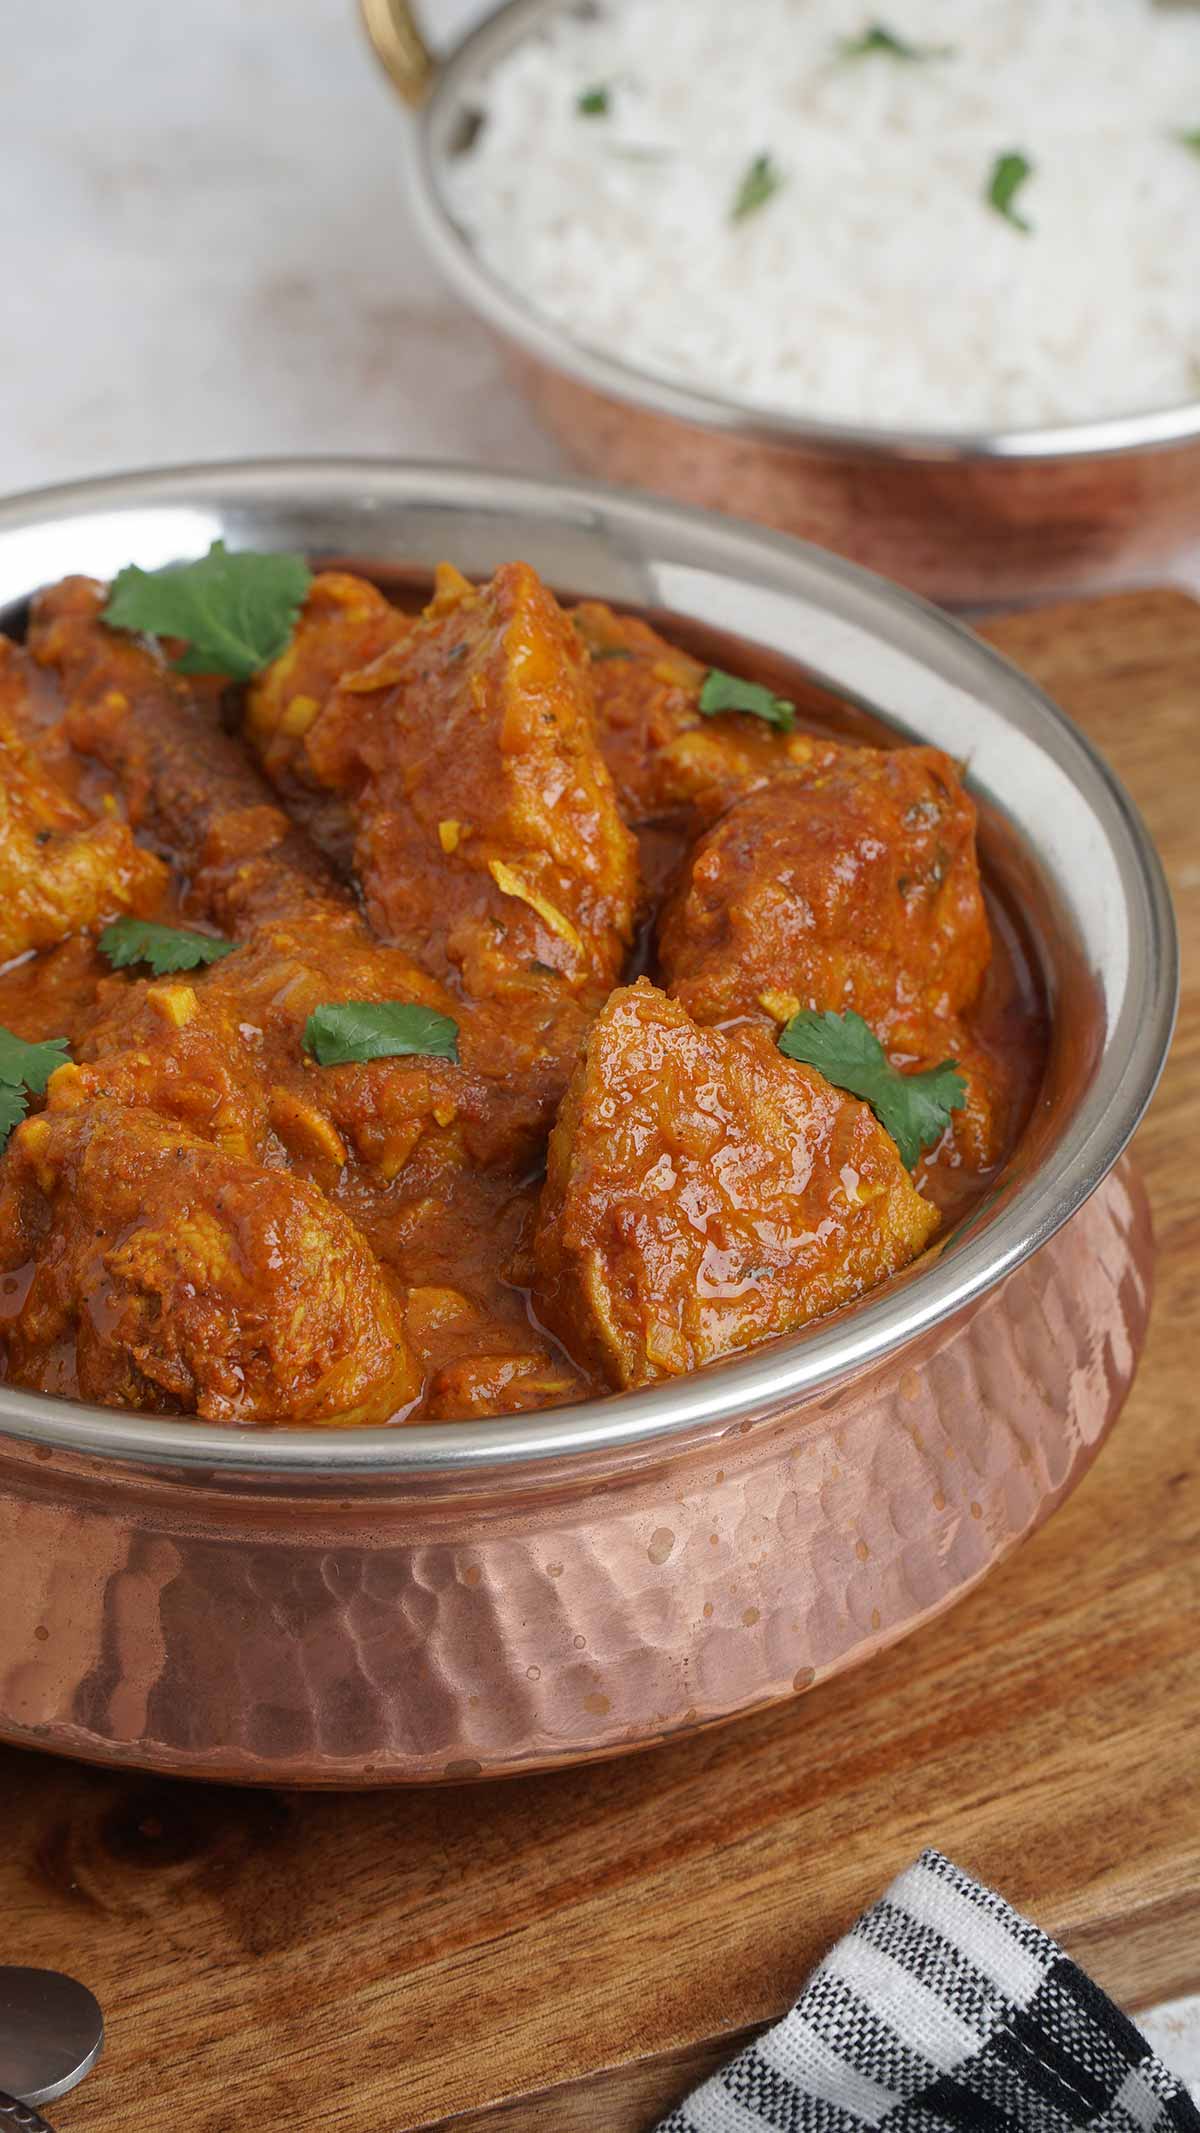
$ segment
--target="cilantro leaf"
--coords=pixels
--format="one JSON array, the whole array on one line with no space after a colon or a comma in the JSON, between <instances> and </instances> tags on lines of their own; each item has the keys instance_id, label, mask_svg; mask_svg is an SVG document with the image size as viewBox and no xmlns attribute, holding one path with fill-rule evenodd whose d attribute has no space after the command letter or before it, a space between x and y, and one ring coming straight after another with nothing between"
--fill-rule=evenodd
<instances>
[{"instance_id":1,"label":"cilantro leaf","mask_svg":"<svg viewBox=\"0 0 1200 2133\"><path fill-rule=\"evenodd\" d=\"M24 1041L5 1028L0 1027L0 1083L8 1090L24 1087L35 1093L42 1093L51 1074L69 1058L68 1038L60 1037L36 1043Z\"/></svg>"},{"instance_id":2,"label":"cilantro leaf","mask_svg":"<svg viewBox=\"0 0 1200 2133\"><path fill-rule=\"evenodd\" d=\"M222 540L215 540L205 558L149 572L132 565L119 572L102 617L111 627L185 639L188 649L174 664L179 672L224 674L245 682L284 650L311 580L307 564L298 554L228 553Z\"/></svg>"},{"instance_id":3,"label":"cilantro leaf","mask_svg":"<svg viewBox=\"0 0 1200 2133\"><path fill-rule=\"evenodd\" d=\"M597 84L580 91L576 101L577 112L585 116L604 116L609 113L611 101L610 90L606 85Z\"/></svg>"},{"instance_id":4,"label":"cilantro leaf","mask_svg":"<svg viewBox=\"0 0 1200 2133\"><path fill-rule=\"evenodd\" d=\"M156 977L212 964L232 952L235 944L215 936L124 916L108 925L99 936L98 946L115 969L127 968L140 963L147 963Z\"/></svg>"},{"instance_id":5,"label":"cilantro leaf","mask_svg":"<svg viewBox=\"0 0 1200 2133\"><path fill-rule=\"evenodd\" d=\"M730 210L731 220L739 222L760 208L780 189L784 182L783 176L768 154L761 154L753 159L742 176Z\"/></svg>"},{"instance_id":6,"label":"cilantro leaf","mask_svg":"<svg viewBox=\"0 0 1200 2133\"><path fill-rule=\"evenodd\" d=\"M764 686L729 674L717 668L710 668L700 691L697 707L704 716L714 716L731 710L753 714L779 730L790 731L795 724L795 707L789 700L776 696Z\"/></svg>"},{"instance_id":7,"label":"cilantro leaf","mask_svg":"<svg viewBox=\"0 0 1200 2133\"><path fill-rule=\"evenodd\" d=\"M0 1085L0 1148L4 1145L13 1129L24 1119L29 1104L24 1089L8 1085Z\"/></svg>"},{"instance_id":8,"label":"cilantro leaf","mask_svg":"<svg viewBox=\"0 0 1200 2133\"><path fill-rule=\"evenodd\" d=\"M1033 165L1021 152L1013 151L996 156L986 188L986 197L990 205L1015 227L1024 233L1031 233L1033 227L1014 205L1016 193L1033 173Z\"/></svg>"},{"instance_id":9,"label":"cilantro leaf","mask_svg":"<svg viewBox=\"0 0 1200 2133\"><path fill-rule=\"evenodd\" d=\"M840 39L838 48L839 56L846 60L853 60L877 54L882 54L904 62L916 62L953 57L954 47L943 45L919 45L906 40L879 22L871 23L859 36Z\"/></svg>"},{"instance_id":10,"label":"cilantro leaf","mask_svg":"<svg viewBox=\"0 0 1200 2133\"><path fill-rule=\"evenodd\" d=\"M363 1062L382 1057L421 1054L457 1061L458 1023L432 1009L414 1003L353 1001L320 1004L306 1020L303 1044L322 1066Z\"/></svg>"},{"instance_id":11,"label":"cilantro leaf","mask_svg":"<svg viewBox=\"0 0 1200 2133\"><path fill-rule=\"evenodd\" d=\"M1179 143L1200 158L1200 128L1179 131L1176 137Z\"/></svg>"},{"instance_id":12,"label":"cilantro leaf","mask_svg":"<svg viewBox=\"0 0 1200 2133\"><path fill-rule=\"evenodd\" d=\"M907 1074L893 1067L869 1025L854 1010L842 1014L804 1010L792 1017L778 1037L779 1048L789 1057L818 1069L833 1085L867 1102L881 1126L894 1138L905 1166L914 1169L922 1151L937 1144L953 1111L964 1106L967 1085L952 1059L919 1073Z\"/></svg>"},{"instance_id":13,"label":"cilantro leaf","mask_svg":"<svg viewBox=\"0 0 1200 2133\"><path fill-rule=\"evenodd\" d=\"M42 1094L51 1074L69 1058L68 1039L61 1037L34 1043L22 1039L7 1029L0 1026L0 1149L5 1144L13 1128L23 1120L29 1107L26 1091Z\"/></svg>"}]
</instances>

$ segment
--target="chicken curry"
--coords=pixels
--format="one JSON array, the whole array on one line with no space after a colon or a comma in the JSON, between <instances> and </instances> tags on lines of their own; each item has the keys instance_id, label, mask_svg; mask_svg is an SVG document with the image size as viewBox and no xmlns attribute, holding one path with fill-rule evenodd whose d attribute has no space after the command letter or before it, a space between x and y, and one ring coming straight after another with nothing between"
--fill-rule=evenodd
<instances>
[{"instance_id":1,"label":"chicken curry","mask_svg":"<svg viewBox=\"0 0 1200 2133\"><path fill-rule=\"evenodd\" d=\"M990 1183L1020 1129L1041 1067L1042 1009L1011 923L980 881L975 810L954 761L930 746L879 747L801 725L791 703L592 600L564 607L528 566L512 562L479 587L442 565L424 611L412 612L364 577L300 570L272 643L245 650L233 621L189 631L185 572L123 573L113 589L71 578L36 597L22 641L0 639L0 1118L0 1337L8 1382L69 1398L232 1423L350 1424L497 1416L682 1374L843 1308L906 1266Z\"/></svg>"}]
</instances>

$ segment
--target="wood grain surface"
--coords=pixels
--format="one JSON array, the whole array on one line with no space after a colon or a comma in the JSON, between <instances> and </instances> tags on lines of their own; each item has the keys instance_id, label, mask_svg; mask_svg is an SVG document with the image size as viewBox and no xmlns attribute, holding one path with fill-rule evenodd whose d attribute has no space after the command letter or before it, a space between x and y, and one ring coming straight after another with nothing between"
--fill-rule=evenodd
<instances>
[{"instance_id":1,"label":"wood grain surface","mask_svg":"<svg viewBox=\"0 0 1200 2133\"><path fill-rule=\"evenodd\" d=\"M1147 592L992 621L985 633L1047 685L1110 756L1143 808L1166 859L1183 929L1188 991L1173 1061L1139 1145L1156 1206L1161 1261L1155 1319L1141 1377L1111 1443L1066 1509L958 1609L855 1674L778 1711L623 1762L490 1788L358 1797L252 1795L119 1777L4 1750L0 1755L2 1959L65 1967L93 1986L109 2017L106 2057L86 2085L51 2109L60 2133L219 2133L250 2126L386 2133L451 2126L461 2133L637 2133L755 2026L779 2014L825 1946L925 1843L935 1843L1032 1913L1128 2006L1200 1987L1200 1566L1196 1417L1200 1391L1200 1003L1195 982L1200 941L1200 608L1181 594Z\"/></svg>"}]
</instances>

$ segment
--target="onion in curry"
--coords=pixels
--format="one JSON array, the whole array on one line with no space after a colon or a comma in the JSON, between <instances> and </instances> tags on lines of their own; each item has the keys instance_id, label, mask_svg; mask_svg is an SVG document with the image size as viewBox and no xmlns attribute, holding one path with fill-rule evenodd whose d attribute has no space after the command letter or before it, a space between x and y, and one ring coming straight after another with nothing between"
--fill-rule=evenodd
<instances>
[{"instance_id":1,"label":"onion in curry","mask_svg":"<svg viewBox=\"0 0 1200 2133\"><path fill-rule=\"evenodd\" d=\"M513 562L479 588L442 565L423 613L348 570L315 575L285 647L246 684L179 670L176 645L108 626L105 588L71 578L35 599L24 643L0 639L0 876L5 890L0 1025L29 1041L65 1036L70 1049L0 1156L0 1325L8 1381L63 1397L232 1423L346 1424L504 1415L678 1375L844 1308L910 1263L989 1188L1027 1117L1044 1059L1044 1011L1017 921L980 882L974 806L951 759L930 747L884 747L817 705L802 723L760 684L779 717L705 709L712 666L641 619L588 600L563 606L528 566ZM861 1021L904 1077L956 1061L963 1096L911 1171L875 1111L778 1042L810 1010ZM319 1063L306 1035L317 1009L347 1003L406 1003L457 1034L451 1047ZM220 936L214 960L158 973L114 968L100 941L124 917Z\"/></svg>"}]
</instances>

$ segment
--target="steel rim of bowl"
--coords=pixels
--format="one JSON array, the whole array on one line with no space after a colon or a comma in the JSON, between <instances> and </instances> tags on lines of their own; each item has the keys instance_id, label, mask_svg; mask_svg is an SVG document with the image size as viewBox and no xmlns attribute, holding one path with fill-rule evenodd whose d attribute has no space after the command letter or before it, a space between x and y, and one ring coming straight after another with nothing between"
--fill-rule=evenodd
<instances>
[{"instance_id":1,"label":"steel rim of bowl","mask_svg":"<svg viewBox=\"0 0 1200 2133\"><path fill-rule=\"evenodd\" d=\"M845 1320L803 1333L786 1355L773 1343L678 1380L530 1415L484 1421L346 1429L246 1428L109 1410L0 1385L0 1436L148 1467L335 1482L353 1475L404 1478L533 1463L555 1455L611 1452L737 1421L842 1382L974 1303L1045 1244L1087 1200L1126 1146L1153 1095L1168 1049L1176 1011L1178 949L1170 897L1157 853L1125 789L1082 732L1019 670L939 609L855 564L784 534L610 485L506 475L470 467L365 459L290 459L190 465L112 476L25 493L0 504L0 605L8 606L45 579L13 580L14 556L39 555L38 529L51 526L57 543L93 520L107 545L124 534L123 515L139 510L215 516L288 509L315 523L337 506L360 514L364 543L382 506L515 515L560 531L571 524L623 536L635 557L639 535L674 536L677 554L722 552L714 564L732 584L747 588L746 564L792 576L796 602L819 589L836 617L855 612L894 650L918 637L932 652L937 646L969 663L979 700L1019 734L1023 711L1051 757L1102 822L1125 895L1129 969L1141 987L1140 1001L1123 997L1092 1081L1060 1141L986 1225L902 1283L856 1305Z\"/></svg>"},{"instance_id":2,"label":"steel rim of bowl","mask_svg":"<svg viewBox=\"0 0 1200 2133\"><path fill-rule=\"evenodd\" d=\"M932 431L846 424L798 415L787 409L741 401L645 371L590 346L529 305L481 259L455 221L438 185L437 171L447 152L434 138L450 129L471 83L545 18L562 11L563 0L505 0L439 61L427 102L410 117L405 158L419 225L432 255L458 293L490 326L553 369L604 395L697 426L821 453L857 452L868 457L949 461L1082 459L1159 450L1200 439L1200 401L1080 422L991 431Z\"/></svg>"}]
</instances>

